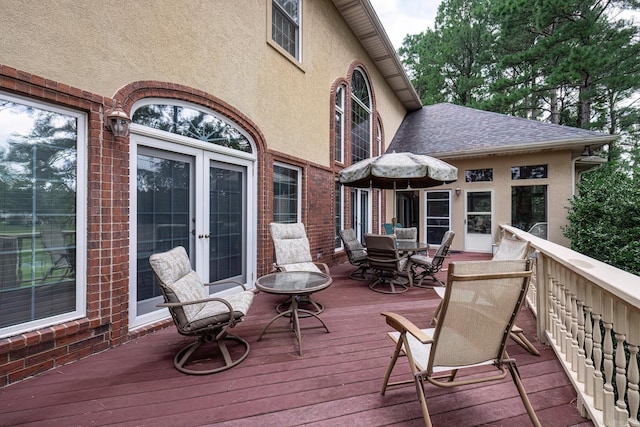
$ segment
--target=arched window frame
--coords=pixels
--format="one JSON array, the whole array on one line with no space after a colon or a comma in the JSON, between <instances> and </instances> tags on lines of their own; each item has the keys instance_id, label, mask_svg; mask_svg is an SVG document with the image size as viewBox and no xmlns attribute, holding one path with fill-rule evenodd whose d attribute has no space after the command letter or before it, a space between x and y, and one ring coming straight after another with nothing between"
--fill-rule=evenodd
<instances>
[{"instance_id":1,"label":"arched window frame","mask_svg":"<svg viewBox=\"0 0 640 427\"><path fill-rule=\"evenodd\" d=\"M363 68L357 67L351 75L350 86L350 106L351 116L350 120L351 130L350 140L351 150L351 164L372 156L372 121L373 115L371 90L369 80ZM366 129L358 125L366 122Z\"/></svg>"}]
</instances>

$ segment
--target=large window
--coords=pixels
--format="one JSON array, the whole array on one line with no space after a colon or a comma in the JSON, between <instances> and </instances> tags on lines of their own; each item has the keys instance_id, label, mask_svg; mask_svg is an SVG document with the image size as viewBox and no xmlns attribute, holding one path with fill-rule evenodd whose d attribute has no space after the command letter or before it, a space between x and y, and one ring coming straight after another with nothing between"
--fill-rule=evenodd
<instances>
[{"instance_id":1,"label":"large window","mask_svg":"<svg viewBox=\"0 0 640 427\"><path fill-rule=\"evenodd\" d=\"M294 223L300 221L300 191L299 178L301 173L300 169L288 165L280 164L274 164L273 187L273 201L274 205L273 212L273 221L280 223Z\"/></svg>"},{"instance_id":2,"label":"large window","mask_svg":"<svg viewBox=\"0 0 640 427\"><path fill-rule=\"evenodd\" d=\"M531 232L539 237L547 238L547 185L535 185L533 186L516 186L512 187L512 207L511 224L520 229Z\"/></svg>"},{"instance_id":3,"label":"large window","mask_svg":"<svg viewBox=\"0 0 640 427\"><path fill-rule=\"evenodd\" d=\"M85 175L84 171L86 120L83 114L0 94L0 337L82 316L85 312L84 295L84 240L85 220L86 207L78 204L78 200L85 200Z\"/></svg>"},{"instance_id":4,"label":"large window","mask_svg":"<svg viewBox=\"0 0 640 427\"><path fill-rule=\"evenodd\" d=\"M369 86L366 78L362 71L356 69L352 75L351 88L351 150L352 148L351 159L352 163L371 157L371 106Z\"/></svg>"},{"instance_id":5,"label":"large window","mask_svg":"<svg viewBox=\"0 0 640 427\"><path fill-rule=\"evenodd\" d=\"M301 0L272 0L272 39L293 57L300 60L300 6Z\"/></svg>"}]
</instances>

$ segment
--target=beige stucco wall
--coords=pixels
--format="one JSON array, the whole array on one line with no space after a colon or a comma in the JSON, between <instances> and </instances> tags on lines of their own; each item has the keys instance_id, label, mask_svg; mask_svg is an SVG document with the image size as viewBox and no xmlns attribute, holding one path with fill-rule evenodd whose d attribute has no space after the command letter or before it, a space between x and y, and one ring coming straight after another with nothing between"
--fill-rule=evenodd
<instances>
[{"instance_id":1,"label":"beige stucco wall","mask_svg":"<svg viewBox=\"0 0 640 427\"><path fill-rule=\"evenodd\" d=\"M369 73L386 133L386 141L390 140L406 113L331 2L323 0L304 0L303 5L302 64L298 66L268 44L268 8L271 0L228 1L224 0L112 0L90 1L64 0L35 1L4 0L0 17L0 64L111 98L123 85L142 80L155 80L181 84L207 92L226 102L250 118L264 134L269 148L324 165L330 165L329 152L330 91L332 83L339 77L347 77L350 65L356 60L362 60Z\"/></svg>"},{"instance_id":2,"label":"beige stucco wall","mask_svg":"<svg viewBox=\"0 0 640 427\"><path fill-rule=\"evenodd\" d=\"M570 241L563 236L562 229L567 223L567 209L572 193L572 170L571 153L567 151L548 151L540 153L532 153L524 155L496 156L465 160L446 159L446 161L458 168L458 181L435 189L440 190L448 189L452 191L452 229L456 234L452 247L455 250L464 250L465 220L465 195L467 190L493 190L494 218L492 234L494 243L499 239L499 224L511 224L511 186L547 185L547 198L548 240L565 246L569 246ZM511 180L511 166L540 165L548 164L548 178L544 179L516 180ZM493 182L481 182L465 183L465 170L493 168ZM424 234L424 191L420 191L420 230ZM454 190L458 185L462 191L461 196L456 196Z\"/></svg>"}]
</instances>

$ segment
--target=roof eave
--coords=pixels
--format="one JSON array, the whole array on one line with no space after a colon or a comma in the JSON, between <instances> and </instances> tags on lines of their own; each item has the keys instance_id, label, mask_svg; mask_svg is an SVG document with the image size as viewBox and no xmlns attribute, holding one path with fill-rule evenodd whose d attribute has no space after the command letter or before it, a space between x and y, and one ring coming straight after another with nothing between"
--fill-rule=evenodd
<instances>
[{"instance_id":1,"label":"roof eave","mask_svg":"<svg viewBox=\"0 0 640 427\"><path fill-rule=\"evenodd\" d=\"M475 149L477 150L467 150L455 152L430 152L429 155L440 159L456 159L504 155L525 154L523 153L539 152L545 150L554 150L552 151L571 149L586 146L592 146L592 148L599 148L614 141L618 137L611 135L589 138L579 140L575 139L529 143L525 146L519 145L505 146L498 149L494 147Z\"/></svg>"},{"instance_id":2,"label":"roof eave","mask_svg":"<svg viewBox=\"0 0 640 427\"><path fill-rule=\"evenodd\" d=\"M422 109L422 103L405 70L399 57L374 9L369 0L332 0L335 6L369 55L389 86L394 92L407 111L412 111ZM380 54L380 47L384 53ZM360 24L364 22L364 27Z\"/></svg>"}]
</instances>

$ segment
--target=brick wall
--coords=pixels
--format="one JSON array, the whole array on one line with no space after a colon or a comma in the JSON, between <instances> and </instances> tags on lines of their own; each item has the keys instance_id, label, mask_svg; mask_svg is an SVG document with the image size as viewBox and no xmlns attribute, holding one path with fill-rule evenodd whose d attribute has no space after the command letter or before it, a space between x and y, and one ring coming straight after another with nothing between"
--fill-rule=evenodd
<instances>
[{"instance_id":1,"label":"brick wall","mask_svg":"<svg viewBox=\"0 0 640 427\"><path fill-rule=\"evenodd\" d=\"M85 278L87 293L86 301L87 317L0 340L0 387L121 344L156 330L173 325L170 319L129 333L129 196L129 138L116 138L104 126L103 113L118 104L128 114L137 100L147 97L157 97L182 100L207 107L227 116L251 135L258 148L258 190L257 271L260 276L272 270L273 248L268 228L273 216L273 162L277 160L301 167L303 171L303 221L306 227L314 260L331 264L345 260L344 253L334 254L334 170L266 149L266 141L256 125L239 111L220 100L199 90L179 85L153 81L135 82L124 87L111 99L0 65L0 90L73 109L86 113L88 118L88 128L87 273Z\"/></svg>"}]
</instances>

